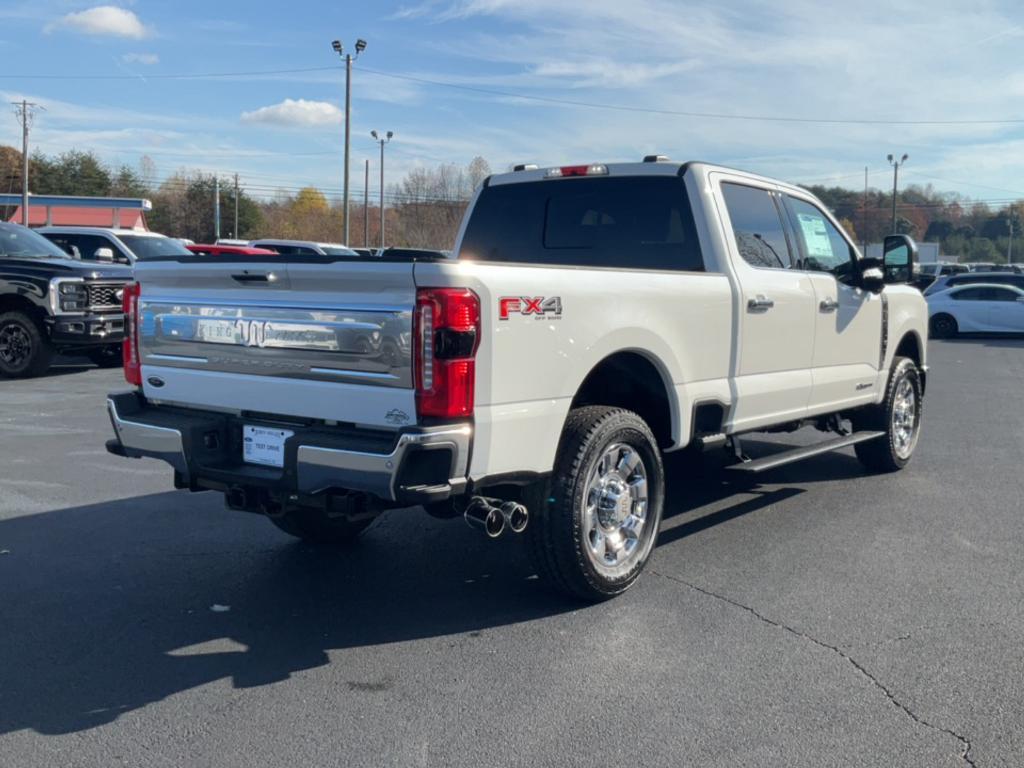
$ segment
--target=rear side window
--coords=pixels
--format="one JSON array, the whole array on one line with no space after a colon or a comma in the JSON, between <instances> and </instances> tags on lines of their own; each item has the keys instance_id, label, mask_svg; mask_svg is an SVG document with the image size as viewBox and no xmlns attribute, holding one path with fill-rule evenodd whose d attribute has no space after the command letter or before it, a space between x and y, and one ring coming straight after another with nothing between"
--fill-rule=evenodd
<instances>
[{"instance_id":1,"label":"rear side window","mask_svg":"<svg viewBox=\"0 0 1024 768\"><path fill-rule=\"evenodd\" d=\"M721 187L731 223L738 251L745 261L752 266L762 268L789 268L792 263L780 213L776 203L768 190L732 183L723 183Z\"/></svg>"},{"instance_id":2,"label":"rear side window","mask_svg":"<svg viewBox=\"0 0 1024 768\"><path fill-rule=\"evenodd\" d=\"M956 292L952 296L955 300L962 301L980 301L987 300L987 292L985 288L977 287L979 288L967 288Z\"/></svg>"},{"instance_id":3,"label":"rear side window","mask_svg":"<svg viewBox=\"0 0 1024 768\"><path fill-rule=\"evenodd\" d=\"M460 257L468 260L610 268L700 271L705 270L686 189L681 178L674 177L628 177L574 178L491 186L483 190L471 214L461 246Z\"/></svg>"}]
</instances>

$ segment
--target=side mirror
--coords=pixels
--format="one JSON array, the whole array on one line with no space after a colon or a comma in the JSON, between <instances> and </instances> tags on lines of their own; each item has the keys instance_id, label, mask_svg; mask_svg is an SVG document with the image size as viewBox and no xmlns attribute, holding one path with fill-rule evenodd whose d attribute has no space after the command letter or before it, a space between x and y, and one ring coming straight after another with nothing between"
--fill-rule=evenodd
<instances>
[{"instance_id":1,"label":"side mirror","mask_svg":"<svg viewBox=\"0 0 1024 768\"><path fill-rule=\"evenodd\" d=\"M889 284L904 284L912 281L918 258L918 251L915 242L907 235L890 235L885 237L883 248L883 260L884 283Z\"/></svg>"},{"instance_id":2,"label":"side mirror","mask_svg":"<svg viewBox=\"0 0 1024 768\"><path fill-rule=\"evenodd\" d=\"M94 259L98 261L113 263L114 261L114 254L112 249L107 247L102 247L94 250Z\"/></svg>"}]
</instances>

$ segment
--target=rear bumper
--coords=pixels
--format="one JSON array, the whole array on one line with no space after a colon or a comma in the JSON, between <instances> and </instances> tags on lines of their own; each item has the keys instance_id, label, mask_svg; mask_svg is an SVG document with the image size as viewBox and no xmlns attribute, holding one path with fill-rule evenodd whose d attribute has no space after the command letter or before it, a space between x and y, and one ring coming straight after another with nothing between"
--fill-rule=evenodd
<instances>
[{"instance_id":1,"label":"rear bumper","mask_svg":"<svg viewBox=\"0 0 1024 768\"><path fill-rule=\"evenodd\" d=\"M178 485L195 489L226 490L235 486L255 487L282 494L317 495L344 492L364 492L388 502L415 504L444 500L465 490L473 427L467 423L389 432L353 428L276 424L271 420L149 404L135 391L108 396L107 406L116 437L106 443L109 452L133 458L148 457L164 460L174 468ZM242 424L280 426L295 432L285 443L284 465L281 469L242 463Z\"/></svg>"}]
</instances>

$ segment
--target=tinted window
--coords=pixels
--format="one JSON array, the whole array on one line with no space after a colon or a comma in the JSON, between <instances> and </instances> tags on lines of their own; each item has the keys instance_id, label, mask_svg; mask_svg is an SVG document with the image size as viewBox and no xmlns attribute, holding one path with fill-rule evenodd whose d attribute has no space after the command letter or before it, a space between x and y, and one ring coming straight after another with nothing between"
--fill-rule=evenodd
<instances>
[{"instance_id":1,"label":"tinted window","mask_svg":"<svg viewBox=\"0 0 1024 768\"><path fill-rule=\"evenodd\" d=\"M979 273L968 275L958 276L950 278L949 283L950 286L987 282L1013 285L1017 287L1024 288L1024 276L1010 273L1005 273L989 274Z\"/></svg>"},{"instance_id":2,"label":"tinted window","mask_svg":"<svg viewBox=\"0 0 1024 768\"><path fill-rule=\"evenodd\" d=\"M952 298L961 301L978 301L987 300L987 293L986 289L978 287L980 288L967 288L956 292L952 294Z\"/></svg>"},{"instance_id":3,"label":"tinted window","mask_svg":"<svg viewBox=\"0 0 1024 768\"><path fill-rule=\"evenodd\" d=\"M992 301L1015 302L1019 294L1007 288L990 288L992 287L986 289L987 300Z\"/></svg>"},{"instance_id":4,"label":"tinted window","mask_svg":"<svg viewBox=\"0 0 1024 768\"><path fill-rule=\"evenodd\" d=\"M853 261L855 257L853 249L844 237L823 212L816 206L796 198L788 197L788 203L792 214L793 224L803 256L803 265L806 270L832 273L838 279L848 279L852 274Z\"/></svg>"},{"instance_id":5,"label":"tinted window","mask_svg":"<svg viewBox=\"0 0 1024 768\"><path fill-rule=\"evenodd\" d=\"M120 237L127 247L131 249L138 259L143 259L164 256L192 255L180 241L161 236L144 236L122 235Z\"/></svg>"},{"instance_id":6,"label":"tinted window","mask_svg":"<svg viewBox=\"0 0 1024 768\"><path fill-rule=\"evenodd\" d=\"M770 192L763 189L728 183L722 185L722 193L725 200L737 247L745 261L755 267L770 268L787 268L792 265L788 245L778 207Z\"/></svg>"},{"instance_id":7,"label":"tinted window","mask_svg":"<svg viewBox=\"0 0 1024 768\"><path fill-rule=\"evenodd\" d=\"M704 267L685 186L679 177L608 177L602 178L572 178L491 186L483 190L471 214L462 243L460 257L469 260L643 269L703 271Z\"/></svg>"},{"instance_id":8,"label":"tinted window","mask_svg":"<svg viewBox=\"0 0 1024 768\"><path fill-rule=\"evenodd\" d=\"M32 230L19 225L0 223L0 257L23 258L67 258L67 254L46 238Z\"/></svg>"},{"instance_id":9,"label":"tinted window","mask_svg":"<svg viewBox=\"0 0 1024 768\"><path fill-rule=\"evenodd\" d=\"M96 251L102 248L106 248L112 251L115 259L120 259L127 262L127 258L121 252L111 241L104 237L98 235L80 234L47 235L68 253L72 253L72 246L77 248L80 256L83 260L94 261L98 260L96 256Z\"/></svg>"}]
</instances>

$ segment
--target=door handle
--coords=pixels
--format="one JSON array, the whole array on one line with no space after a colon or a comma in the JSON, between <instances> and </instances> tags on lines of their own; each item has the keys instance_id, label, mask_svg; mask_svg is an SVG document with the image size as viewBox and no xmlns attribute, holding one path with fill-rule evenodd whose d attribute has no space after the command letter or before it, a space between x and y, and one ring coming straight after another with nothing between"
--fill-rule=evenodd
<instances>
[{"instance_id":1,"label":"door handle","mask_svg":"<svg viewBox=\"0 0 1024 768\"><path fill-rule=\"evenodd\" d=\"M828 313L836 311L840 305L838 301L831 298L822 300L819 304L820 311Z\"/></svg>"},{"instance_id":2,"label":"door handle","mask_svg":"<svg viewBox=\"0 0 1024 768\"><path fill-rule=\"evenodd\" d=\"M747 305L749 311L766 311L774 306L774 301L766 296L758 294L755 298L749 299Z\"/></svg>"},{"instance_id":3,"label":"door handle","mask_svg":"<svg viewBox=\"0 0 1024 768\"><path fill-rule=\"evenodd\" d=\"M274 282L277 278L274 273L249 273L248 272L241 274L232 274L231 277L236 281L241 283Z\"/></svg>"}]
</instances>

